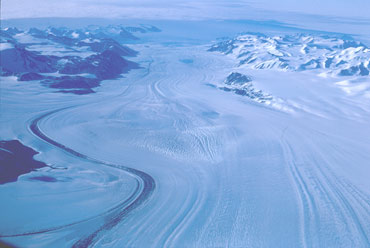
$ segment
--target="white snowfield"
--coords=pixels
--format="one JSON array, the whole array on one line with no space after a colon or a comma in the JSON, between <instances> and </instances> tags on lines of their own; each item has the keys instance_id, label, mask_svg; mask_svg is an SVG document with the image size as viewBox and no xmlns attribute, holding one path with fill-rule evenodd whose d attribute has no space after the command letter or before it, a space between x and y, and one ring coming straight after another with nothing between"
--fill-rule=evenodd
<instances>
[{"instance_id":1,"label":"white snowfield","mask_svg":"<svg viewBox=\"0 0 370 248\"><path fill-rule=\"evenodd\" d=\"M356 75L340 77L332 73L321 75L322 71L310 70L276 70L272 62L266 62L272 70L256 70L266 58L277 60L291 56L286 68L299 66L312 59L321 65L330 53L336 62L340 58L353 65L365 64L363 58L369 59L366 48L325 49L324 56L320 48L308 47L310 37L298 36L304 44L283 45L280 50L275 46L282 38L260 38L246 35L238 39L232 56L207 51L210 45L163 45L154 42L131 46L141 54L134 59L143 69L134 70L120 79L103 82L97 93L83 96L55 93L51 89L40 86L37 81L20 82L11 77L1 78L1 140L17 139L41 153L34 157L52 166L21 176L18 181L0 186L0 239L20 247L184 247L369 247L370 231L370 77ZM255 92L262 90L263 96L275 99L268 103L218 89L230 74L235 71L250 76ZM146 190L141 176L111 164L120 165L144 172L154 179L155 187L150 195L130 212L124 212ZM36 175L48 175L57 178L56 182L35 182L27 179ZM239 66L239 60L255 57L252 68ZM330 72L345 69L341 67L328 67ZM66 147L60 150L51 140ZM250 54L237 58L244 51ZM259 44L250 48L245 44Z\"/></svg>"}]
</instances>

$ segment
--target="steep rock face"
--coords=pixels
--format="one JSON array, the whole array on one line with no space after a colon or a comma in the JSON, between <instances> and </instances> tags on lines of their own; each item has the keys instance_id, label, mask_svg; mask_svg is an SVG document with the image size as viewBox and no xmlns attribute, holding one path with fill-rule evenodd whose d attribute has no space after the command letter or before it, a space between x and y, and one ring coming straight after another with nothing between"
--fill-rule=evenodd
<instances>
[{"instance_id":1,"label":"steep rock face","mask_svg":"<svg viewBox=\"0 0 370 248\"><path fill-rule=\"evenodd\" d=\"M84 58L78 57L61 57L41 55L35 52L29 51L24 48L16 47L17 48L8 49L1 52L1 66L4 71L10 72L14 75L31 72L34 73L45 73L58 72L65 74L76 74L87 73L96 75L99 79L112 79L116 77L120 74L137 67L135 63L129 61L123 58L118 54L111 50L106 50L101 53ZM58 63L58 61L69 61L66 63ZM20 80L23 80L31 75L27 75Z\"/></svg>"},{"instance_id":2,"label":"steep rock face","mask_svg":"<svg viewBox=\"0 0 370 248\"><path fill-rule=\"evenodd\" d=\"M28 73L24 73L17 79L20 81L27 81L40 80L44 78L45 77L37 73L33 72L26 72Z\"/></svg>"},{"instance_id":3,"label":"steep rock face","mask_svg":"<svg viewBox=\"0 0 370 248\"><path fill-rule=\"evenodd\" d=\"M5 29L1 30L1 61L0 68L1 76L17 76L19 81L25 81L42 80L42 85L51 88L59 88L64 93L84 94L93 93L92 89L99 86L102 80L119 78L121 74L138 67L136 63L127 60L122 57L131 56L136 56L137 52L121 44L111 37L126 35L123 31L127 32L122 27L111 26L109 27L90 28L78 30L72 30L65 28L50 28L43 30L31 28L27 33L16 29ZM35 45L40 49L47 45L48 49L54 47L62 52L67 51L75 51L71 56L60 56L42 55L42 50L33 50ZM42 75L45 73L55 73L66 74L69 76L60 76ZM86 57L86 50L94 54ZM98 39L99 35L103 37ZM19 37L25 37L20 40Z\"/></svg>"},{"instance_id":4,"label":"steep rock face","mask_svg":"<svg viewBox=\"0 0 370 248\"><path fill-rule=\"evenodd\" d=\"M79 46L89 46L92 51L100 53L101 52L109 50L121 56L136 56L137 52L125 46L120 45L118 42L112 39L108 38L104 39L98 40L84 40L78 43Z\"/></svg>"},{"instance_id":5,"label":"steep rock face","mask_svg":"<svg viewBox=\"0 0 370 248\"><path fill-rule=\"evenodd\" d=\"M90 29L91 28L71 30L66 28L57 28L51 27L45 30L41 30L36 28L31 28L25 33L36 38L70 47L87 47L94 52L100 53L106 50L111 50L122 56L136 56L137 52L119 43L120 42L124 42L128 40L138 40L133 35L121 27L113 27ZM1 31L8 37L12 37L12 34L3 30Z\"/></svg>"},{"instance_id":6,"label":"steep rock face","mask_svg":"<svg viewBox=\"0 0 370 248\"><path fill-rule=\"evenodd\" d=\"M28 31L28 35L29 34L36 38L48 40L53 42L62 44L67 46L71 46L75 45L76 41L76 40L67 36L64 36L61 31L59 32L53 31L57 34L55 34L49 30L41 30L36 28L32 28Z\"/></svg>"},{"instance_id":7,"label":"steep rock face","mask_svg":"<svg viewBox=\"0 0 370 248\"><path fill-rule=\"evenodd\" d=\"M58 59L58 57L52 56L47 56L41 55L35 52L31 52L20 46L16 46L15 48L8 49L1 51L1 66L3 70L11 73L16 74L25 72L46 73L56 72L57 71L56 67Z\"/></svg>"},{"instance_id":8,"label":"steep rock face","mask_svg":"<svg viewBox=\"0 0 370 248\"><path fill-rule=\"evenodd\" d=\"M90 56L85 59L82 59L78 57L74 57L68 58L68 62L62 65L59 72L65 74L76 74L87 73L96 75L96 77L103 80L106 79L112 79L117 77L121 74L131 69L138 67L136 63L130 62L126 60L119 55L113 51L107 50L99 54Z\"/></svg>"},{"instance_id":9,"label":"steep rock face","mask_svg":"<svg viewBox=\"0 0 370 248\"><path fill-rule=\"evenodd\" d=\"M234 72L233 72L226 78L225 83L225 84L229 85L233 85L236 84L241 85L252 81L252 80L249 76L241 74L242 73Z\"/></svg>"},{"instance_id":10,"label":"steep rock face","mask_svg":"<svg viewBox=\"0 0 370 248\"><path fill-rule=\"evenodd\" d=\"M98 79L93 78L89 78L78 76L60 76L62 77L48 78L40 82L44 85L51 88L64 89L78 89L91 90L96 87L100 85Z\"/></svg>"},{"instance_id":11,"label":"steep rock face","mask_svg":"<svg viewBox=\"0 0 370 248\"><path fill-rule=\"evenodd\" d=\"M214 45L210 48L209 47L208 51L213 52L217 51L220 52L225 53L223 54L228 54L232 53L235 48L237 48L237 45L235 45L236 40L234 38L233 40L229 40L220 42Z\"/></svg>"},{"instance_id":12,"label":"steep rock face","mask_svg":"<svg viewBox=\"0 0 370 248\"><path fill-rule=\"evenodd\" d=\"M234 92L235 94L248 97L252 101L269 105L270 104L274 101L274 98L270 95L265 93L260 90L256 89L253 84L252 81L251 77L245 75L238 72L233 72L228 75L228 76L223 83L223 84L218 87L220 89L227 92Z\"/></svg>"},{"instance_id":13,"label":"steep rock face","mask_svg":"<svg viewBox=\"0 0 370 248\"><path fill-rule=\"evenodd\" d=\"M239 67L245 67L255 69L271 69L295 71L300 71L320 69L332 74L342 76L350 76L354 75L365 76L369 75L370 67L370 49L360 42L327 36L309 35L304 35L268 36L261 34L247 33L230 40L223 41L213 45L208 51L217 51L233 57L239 62Z\"/></svg>"},{"instance_id":14,"label":"steep rock face","mask_svg":"<svg viewBox=\"0 0 370 248\"><path fill-rule=\"evenodd\" d=\"M351 66L351 67L346 69L342 69L339 73L340 76L350 76L357 75L364 76L368 76L370 71L370 67L369 66L366 68L364 63L360 63L360 64L355 66Z\"/></svg>"}]
</instances>

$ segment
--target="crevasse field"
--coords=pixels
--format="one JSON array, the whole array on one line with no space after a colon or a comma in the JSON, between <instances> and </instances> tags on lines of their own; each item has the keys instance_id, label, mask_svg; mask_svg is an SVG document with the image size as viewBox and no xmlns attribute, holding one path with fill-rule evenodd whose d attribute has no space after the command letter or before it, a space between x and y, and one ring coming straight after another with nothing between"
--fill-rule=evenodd
<instances>
[{"instance_id":1,"label":"crevasse field","mask_svg":"<svg viewBox=\"0 0 370 248\"><path fill-rule=\"evenodd\" d=\"M340 247L370 247L370 36L342 32L331 32L291 26L276 22L232 21L116 21L93 26L63 22L49 25L48 21L5 21L1 28L0 179L0 246L31 247Z\"/></svg>"}]
</instances>

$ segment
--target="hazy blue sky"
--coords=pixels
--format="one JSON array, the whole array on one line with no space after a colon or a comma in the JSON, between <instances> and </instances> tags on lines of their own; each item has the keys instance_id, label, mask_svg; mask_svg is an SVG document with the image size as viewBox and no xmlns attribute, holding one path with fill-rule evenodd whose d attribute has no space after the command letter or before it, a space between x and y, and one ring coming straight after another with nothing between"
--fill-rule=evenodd
<instances>
[{"instance_id":1,"label":"hazy blue sky","mask_svg":"<svg viewBox=\"0 0 370 248\"><path fill-rule=\"evenodd\" d=\"M207 19L211 18L222 19L245 19L260 18L265 19L269 16L263 15L264 11L293 12L334 16L365 18L370 19L370 0L260 0L251 1L243 0L186 0L97 0L1 0L1 13L2 19L29 17L96 17L119 18L178 19Z\"/></svg>"}]
</instances>

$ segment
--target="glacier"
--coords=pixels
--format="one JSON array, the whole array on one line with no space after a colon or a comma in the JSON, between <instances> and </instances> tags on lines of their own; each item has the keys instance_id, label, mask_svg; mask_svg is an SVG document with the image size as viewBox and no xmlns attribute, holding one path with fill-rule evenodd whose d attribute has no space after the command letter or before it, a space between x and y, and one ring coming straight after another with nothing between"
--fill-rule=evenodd
<instances>
[{"instance_id":1,"label":"glacier","mask_svg":"<svg viewBox=\"0 0 370 248\"><path fill-rule=\"evenodd\" d=\"M0 244L23 247L369 247L370 231L370 75L370 50L365 38L360 40L350 34L308 30L276 24L237 24L233 22L212 23L199 21L175 23L171 21L135 23L92 25L81 27L10 27L1 29L0 180ZM13 175L6 167L17 164Z\"/></svg>"}]
</instances>

